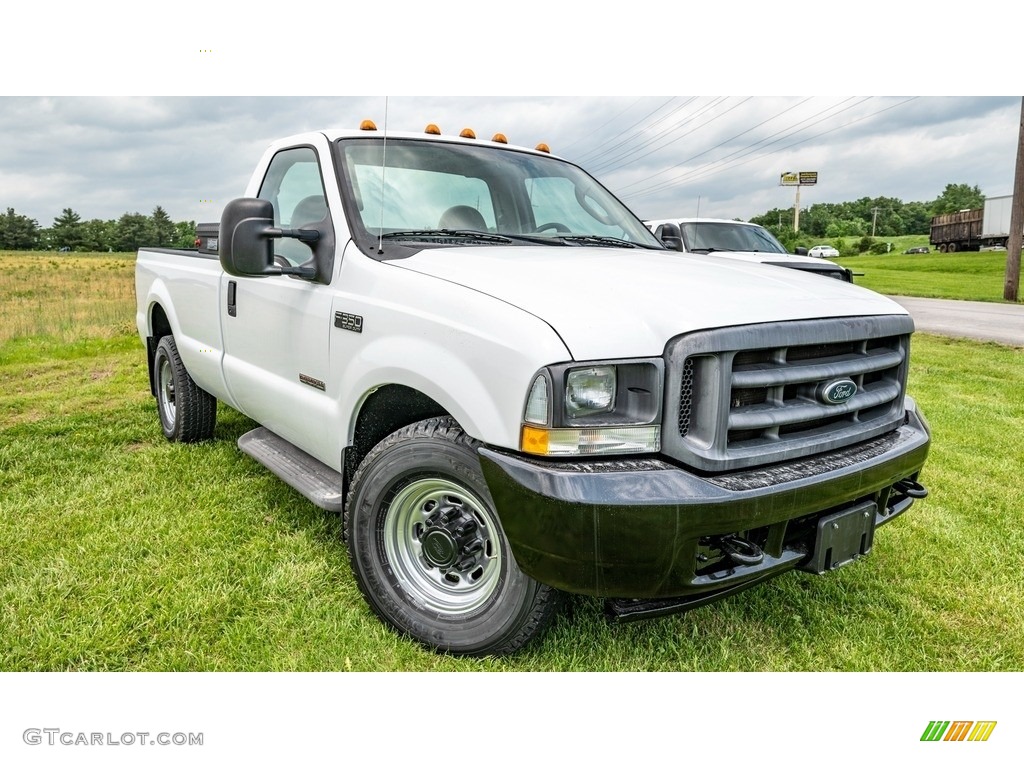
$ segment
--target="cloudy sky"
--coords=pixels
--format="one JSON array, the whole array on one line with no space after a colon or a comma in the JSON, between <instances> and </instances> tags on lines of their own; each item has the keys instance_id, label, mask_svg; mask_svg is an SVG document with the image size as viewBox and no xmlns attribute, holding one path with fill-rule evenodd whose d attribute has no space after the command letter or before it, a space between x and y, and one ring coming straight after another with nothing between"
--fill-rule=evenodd
<instances>
[{"instance_id":1,"label":"cloudy sky","mask_svg":"<svg viewBox=\"0 0 1024 768\"><path fill-rule=\"evenodd\" d=\"M11 207L47 226L67 206L86 218L115 218L127 211L148 213L161 204L175 220L217 220L224 202L242 194L251 170L268 143L280 136L323 127L352 127L368 117L395 130L421 130L430 121L452 134L468 126L485 138L500 130L515 144L549 143L553 151L586 167L643 218L702 215L747 218L794 203L794 189L777 184L783 171L818 171L818 185L801 189L802 206L884 195L908 201L934 200L949 182L978 185L986 195L1011 194L1021 101L1018 97L878 97L852 96L775 97L666 95L635 97L340 97L0 97L0 209Z\"/></svg>"},{"instance_id":2,"label":"cloudy sky","mask_svg":"<svg viewBox=\"0 0 1024 768\"><path fill-rule=\"evenodd\" d=\"M794 189L778 186L785 171L818 171L819 184L801 190L801 206L887 195L907 202L932 200L950 183L970 183L991 196L1011 193L1021 105L1013 76L1017 63L1000 61L998 48L942 55L943 23L925 29L918 13L867 0L855 17L825 18L819 4L794 2L783 19L778 9L747 9L741 25L712 8L690 9L683 19L665 16L664 6L642 0L608 13L575 14L570 8L524 0L512 11L485 7L409 5L382 24L382 7L327 6L293 0L287 25L278 21L279 6L254 0L242 16L185 0L158 20L125 14L131 3L97 0L98 6L65 5L62 25L49 24L44 43L32 35L10 35L0 51L4 77L0 93L0 211L10 207L48 227L65 206L86 218L109 218L162 205L175 220L216 221L225 202L242 194L252 168L271 139L310 129L355 126L365 117L394 130L420 131L429 121L452 133L471 126L484 138L500 130L514 143L533 147L539 141L590 171L643 218L699 215L746 218L794 204ZM11 29L40 28L53 8L15 7ZM992 21L958 14L958 40L984 34Z\"/></svg>"}]
</instances>

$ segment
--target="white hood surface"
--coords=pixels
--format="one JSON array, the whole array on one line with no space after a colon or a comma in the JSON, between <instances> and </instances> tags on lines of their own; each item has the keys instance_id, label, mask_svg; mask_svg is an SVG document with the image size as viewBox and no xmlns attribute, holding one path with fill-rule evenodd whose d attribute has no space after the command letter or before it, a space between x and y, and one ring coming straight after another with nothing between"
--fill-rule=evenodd
<instances>
[{"instance_id":1,"label":"white hood surface","mask_svg":"<svg viewBox=\"0 0 1024 768\"><path fill-rule=\"evenodd\" d=\"M908 314L900 305L867 289L801 271L694 254L618 248L538 246L467 246L422 250L412 257L387 262L395 266L449 281L492 296L543 319L559 334L576 361L661 355L668 340L680 334L703 329L789 320L848 316Z\"/></svg>"}]
</instances>

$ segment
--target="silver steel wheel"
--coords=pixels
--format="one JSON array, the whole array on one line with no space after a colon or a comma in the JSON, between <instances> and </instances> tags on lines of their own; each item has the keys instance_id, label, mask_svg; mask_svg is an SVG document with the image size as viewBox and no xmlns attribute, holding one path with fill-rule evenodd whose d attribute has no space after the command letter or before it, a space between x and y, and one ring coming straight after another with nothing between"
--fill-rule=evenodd
<instances>
[{"instance_id":1,"label":"silver steel wheel","mask_svg":"<svg viewBox=\"0 0 1024 768\"><path fill-rule=\"evenodd\" d=\"M159 403L164 421L168 425L174 425L176 416L175 392L174 379L170 360L165 356L161 356L158 374Z\"/></svg>"},{"instance_id":2,"label":"silver steel wheel","mask_svg":"<svg viewBox=\"0 0 1024 768\"><path fill-rule=\"evenodd\" d=\"M497 525L485 503L463 485L448 479L431 477L411 481L399 489L389 503L384 523L383 542L387 559L399 583L413 601L440 615L465 615L488 603L499 584L502 565L501 547L497 543Z\"/></svg>"}]
</instances>

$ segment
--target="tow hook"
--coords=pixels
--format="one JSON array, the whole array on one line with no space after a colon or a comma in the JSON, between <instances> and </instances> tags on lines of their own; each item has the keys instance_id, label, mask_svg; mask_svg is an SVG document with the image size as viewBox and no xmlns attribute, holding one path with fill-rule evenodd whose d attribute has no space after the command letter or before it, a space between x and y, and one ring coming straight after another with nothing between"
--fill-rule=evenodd
<instances>
[{"instance_id":1,"label":"tow hook","mask_svg":"<svg viewBox=\"0 0 1024 768\"><path fill-rule=\"evenodd\" d=\"M723 553L737 565L758 565L764 560L764 553L760 547L752 542L735 534L730 534L721 537L718 542L718 546Z\"/></svg>"},{"instance_id":2,"label":"tow hook","mask_svg":"<svg viewBox=\"0 0 1024 768\"><path fill-rule=\"evenodd\" d=\"M896 482L893 486L894 490L905 495L915 499L924 499L928 494L928 490L921 484L913 480L907 478Z\"/></svg>"}]
</instances>

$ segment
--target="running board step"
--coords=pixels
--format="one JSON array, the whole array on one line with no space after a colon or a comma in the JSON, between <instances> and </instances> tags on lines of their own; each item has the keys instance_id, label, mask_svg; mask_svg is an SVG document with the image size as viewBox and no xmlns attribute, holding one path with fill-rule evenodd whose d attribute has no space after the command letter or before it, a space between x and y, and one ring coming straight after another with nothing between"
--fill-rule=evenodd
<instances>
[{"instance_id":1,"label":"running board step","mask_svg":"<svg viewBox=\"0 0 1024 768\"><path fill-rule=\"evenodd\" d=\"M238 440L239 449L259 463L318 507L333 512L343 512L343 478L341 474L265 428L260 427L242 435Z\"/></svg>"}]
</instances>

